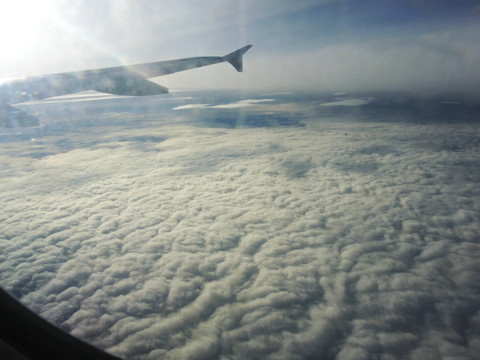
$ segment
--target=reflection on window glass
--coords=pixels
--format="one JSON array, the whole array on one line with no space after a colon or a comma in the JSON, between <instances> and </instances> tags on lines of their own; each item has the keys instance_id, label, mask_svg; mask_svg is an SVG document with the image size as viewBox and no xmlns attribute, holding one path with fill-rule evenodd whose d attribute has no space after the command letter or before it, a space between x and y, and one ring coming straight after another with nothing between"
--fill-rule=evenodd
<instances>
[{"instance_id":1,"label":"reflection on window glass","mask_svg":"<svg viewBox=\"0 0 480 360\"><path fill-rule=\"evenodd\" d=\"M365 359L380 358L476 358L480 342L480 261L480 140L479 3L474 1L355 1L351 0L283 1L126 1L71 2L53 0L46 2L22 1L0 5L0 34L3 50L0 67L0 286L43 318L68 333L122 359L197 358Z\"/></svg>"}]
</instances>

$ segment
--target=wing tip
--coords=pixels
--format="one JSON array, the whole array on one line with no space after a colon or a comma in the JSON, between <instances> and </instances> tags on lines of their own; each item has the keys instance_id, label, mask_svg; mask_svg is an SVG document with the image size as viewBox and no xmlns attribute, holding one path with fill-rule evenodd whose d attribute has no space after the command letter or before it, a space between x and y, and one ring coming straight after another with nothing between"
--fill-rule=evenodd
<instances>
[{"instance_id":1,"label":"wing tip","mask_svg":"<svg viewBox=\"0 0 480 360\"><path fill-rule=\"evenodd\" d=\"M223 59L229 63L239 72L243 72L243 55L254 45L247 45L243 47L224 56Z\"/></svg>"}]
</instances>

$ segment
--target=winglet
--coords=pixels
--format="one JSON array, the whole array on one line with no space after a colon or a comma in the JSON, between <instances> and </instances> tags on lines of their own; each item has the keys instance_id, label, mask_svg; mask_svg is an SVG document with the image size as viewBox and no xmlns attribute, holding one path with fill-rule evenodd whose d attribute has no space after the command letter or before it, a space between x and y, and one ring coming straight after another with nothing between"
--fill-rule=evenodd
<instances>
[{"instance_id":1,"label":"winglet","mask_svg":"<svg viewBox=\"0 0 480 360\"><path fill-rule=\"evenodd\" d=\"M228 62L239 72L243 72L243 66L242 57L246 51L248 51L252 46L253 45L248 45L246 46L241 48L235 51L224 56L223 59Z\"/></svg>"}]
</instances>

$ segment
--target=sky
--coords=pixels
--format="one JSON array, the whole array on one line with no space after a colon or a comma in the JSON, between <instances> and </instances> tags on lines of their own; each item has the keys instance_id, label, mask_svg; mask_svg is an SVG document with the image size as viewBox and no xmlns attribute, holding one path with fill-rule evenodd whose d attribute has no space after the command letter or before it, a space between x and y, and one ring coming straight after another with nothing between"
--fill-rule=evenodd
<instances>
[{"instance_id":1,"label":"sky","mask_svg":"<svg viewBox=\"0 0 480 360\"><path fill-rule=\"evenodd\" d=\"M245 57L245 73L239 76L226 64L163 77L155 80L170 88L258 88L282 90L303 89L323 91L364 90L405 90L425 94L433 92L459 92L472 95L479 93L478 60L480 56L480 14L478 1L352 1L348 0L300 1L187 1L34 1L3 2L0 6L0 42L4 50L0 65L0 76L5 78L205 55L224 55L246 44L255 45Z\"/></svg>"}]
</instances>

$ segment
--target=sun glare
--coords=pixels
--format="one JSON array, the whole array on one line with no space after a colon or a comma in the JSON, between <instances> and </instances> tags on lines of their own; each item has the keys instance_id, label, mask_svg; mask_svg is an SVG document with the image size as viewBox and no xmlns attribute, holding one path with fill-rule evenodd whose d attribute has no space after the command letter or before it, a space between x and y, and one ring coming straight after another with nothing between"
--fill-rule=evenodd
<instances>
[{"instance_id":1,"label":"sun glare","mask_svg":"<svg viewBox=\"0 0 480 360\"><path fill-rule=\"evenodd\" d=\"M42 39L45 35L50 22L53 21L54 9L51 1L20 0L16 1L4 1L0 2L0 45L2 49L2 62L12 62L16 61L22 57L27 56L31 50L38 49L41 45Z\"/></svg>"}]
</instances>

